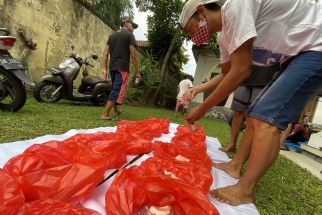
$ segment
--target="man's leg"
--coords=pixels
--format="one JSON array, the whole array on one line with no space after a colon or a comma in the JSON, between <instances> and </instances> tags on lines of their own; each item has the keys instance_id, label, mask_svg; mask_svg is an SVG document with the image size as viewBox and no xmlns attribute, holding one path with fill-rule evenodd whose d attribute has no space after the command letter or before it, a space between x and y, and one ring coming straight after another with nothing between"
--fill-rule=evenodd
<instances>
[{"instance_id":1,"label":"man's leg","mask_svg":"<svg viewBox=\"0 0 322 215\"><path fill-rule=\"evenodd\" d=\"M175 110L175 118L177 115L178 109L179 109L178 105L176 105Z\"/></svg>"},{"instance_id":2,"label":"man's leg","mask_svg":"<svg viewBox=\"0 0 322 215\"><path fill-rule=\"evenodd\" d=\"M251 126L253 133L252 144L249 158L247 168L244 175L238 183L232 186L218 189L212 192L213 196L222 202L233 205L237 205L245 203L249 203L253 201L253 194L255 186L259 180L266 172L276 159L279 150L280 130L285 130L289 122L296 120L298 116L305 106L312 98L320 93L322 88L322 52L312 52L303 52L295 58L287 67L281 75L265 93L261 97L257 103L248 110L247 126Z\"/></svg>"},{"instance_id":3,"label":"man's leg","mask_svg":"<svg viewBox=\"0 0 322 215\"><path fill-rule=\"evenodd\" d=\"M243 166L243 165L248 158L251 148L252 144L253 128L254 130L253 125L248 123L248 118L247 116L246 128L244 136L241 143L240 148L232 160L227 163L216 163L212 164L218 169L220 169L224 171L234 178L240 178L241 176L241 170Z\"/></svg>"},{"instance_id":4,"label":"man's leg","mask_svg":"<svg viewBox=\"0 0 322 215\"><path fill-rule=\"evenodd\" d=\"M175 109L175 116L177 116L177 113L182 105L181 100L179 99L177 99L177 101Z\"/></svg>"},{"instance_id":5,"label":"man's leg","mask_svg":"<svg viewBox=\"0 0 322 215\"><path fill-rule=\"evenodd\" d=\"M244 121L244 116L245 116L244 112L238 111L234 111L234 113L231 128L231 141L229 145L223 148L220 148L221 151L226 152L235 152L236 150L237 141L239 134L240 131Z\"/></svg>"},{"instance_id":6,"label":"man's leg","mask_svg":"<svg viewBox=\"0 0 322 215\"><path fill-rule=\"evenodd\" d=\"M105 108L101 116L101 119L106 120L110 120L112 119L112 115L111 117L110 112L113 107L114 106L115 106L113 102L109 100L108 100L105 106Z\"/></svg>"},{"instance_id":7,"label":"man's leg","mask_svg":"<svg viewBox=\"0 0 322 215\"><path fill-rule=\"evenodd\" d=\"M188 105L184 105L182 111L183 115L185 115L186 114L188 109Z\"/></svg>"},{"instance_id":8,"label":"man's leg","mask_svg":"<svg viewBox=\"0 0 322 215\"><path fill-rule=\"evenodd\" d=\"M121 114L121 112L118 108L118 105L116 104L114 104L114 112L115 116L117 116Z\"/></svg>"},{"instance_id":9,"label":"man's leg","mask_svg":"<svg viewBox=\"0 0 322 215\"><path fill-rule=\"evenodd\" d=\"M252 92L251 88L249 87L243 86L239 86L234 92L233 102L232 100L231 108L234 112L233 114L233 118L231 124L231 137L229 145L224 148L222 148L218 149L224 152L234 152L236 151L236 147L239 134L240 131L244 122L244 120L245 112L250 104L250 100Z\"/></svg>"},{"instance_id":10,"label":"man's leg","mask_svg":"<svg viewBox=\"0 0 322 215\"><path fill-rule=\"evenodd\" d=\"M290 123L289 123L287 128L286 130L281 132L280 145L280 149L283 150L290 150L286 148L284 144L284 143L288 136L291 132L292 128L292 124Z\"/></svg>"},{"instance_id":11,"label":"man's leg","mask_svg":"<svg viewBox=\"0 0 322 215\"><path fill-rule=\"evenodd\" d=\"M112 88L111 92L110 92L108 100L105 106L105 108L101 116L101 119L106 120L111 120L112 118L112 116L110 114L110 112L114 106L114 111L117 110L116 104L120 96L120 92L122 87L122 75L121 71L117 71L113 70L111 72Z\"/></svg>"},{"instance_id":12,"label":"man's leg","mask_svg":"<svg viewBox=\"0 0 322 215\"><path fill-rule=\"evenodd\" d=\"M277 157L279 151L279 147L280 133L278 128L270 124L255 118L250 117L247 122L249 124L254 128L253 139L253 144L251 145L251 149L250 154L246 171L244 175L237 184L212 191L212 195L218 200L225 203L232 205L238 205L253 202L253 195L255 186L260 178L265 174L269 167L273 164Z\"/></svg>"}]
</instances>

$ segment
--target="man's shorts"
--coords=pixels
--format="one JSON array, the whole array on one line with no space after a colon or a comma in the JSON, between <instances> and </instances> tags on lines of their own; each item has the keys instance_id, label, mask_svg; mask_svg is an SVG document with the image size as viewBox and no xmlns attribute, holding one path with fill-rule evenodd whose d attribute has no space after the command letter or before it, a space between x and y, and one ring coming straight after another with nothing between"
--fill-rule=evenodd
<instances>
[{"instance_id":1,"label":"man's shorts","mask_svg":"<svg viewBox=\"0 0 322 215\"><path fill-rule=\"evenodd\" d=\"M127 83L128 75L129 77L129 72L125 71L121 71L113 70L111 72L112 88L111 92L110 92L108 100L116 104L122 104L125 91Z\"/></svg>"},{"instance_id":2,"label":"man's shorts","mask_svg":"<svg viewBox=\"0 0 322 215\"><path fill-rule=\"evenodd\" d=\"M282 130L287 128L288 123L296 121L297 118L304 108L306 104L316 96L322 94L322 51L306 51L308 52L303 52L293 58L292 61L289 61L287 66L282 65L282 67L286 67L278 77L274 77L273 79L263 90L248 109L247 114L252 117L262 120L271 124Z\"/></svg>"},{"instance_id":3,"label":"man's shorts","mask_svg":"<svg viewBox=\"0 0 322 215\"><path fill-rule=\"evenodd\" d=\"M236 111L245 112L258 95L262 90L265 87L254 87L240 86L234 91L234 95L233 100L231 105L231 109Z\"/></svg>"}]
</instances>

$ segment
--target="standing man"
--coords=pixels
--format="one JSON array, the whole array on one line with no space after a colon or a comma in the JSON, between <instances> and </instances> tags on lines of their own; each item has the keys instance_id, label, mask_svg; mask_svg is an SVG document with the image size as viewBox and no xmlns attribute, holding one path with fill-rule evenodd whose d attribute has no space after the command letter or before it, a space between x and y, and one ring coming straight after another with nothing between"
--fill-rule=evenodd
<instances>
[{"instance_id":1,"label":"standing man","mask_svg":"<svg viewBox=\"0 0 322 215\"><path fill-rule=\"evenodd\" d=\"M188 107L189 103L189 101L186 101L188 100L184 98L184 93L188 91L189 89L193 87L192 81L192 77L187 75L179 84L178 86L177 103L176 101L175 116L176 116L179 109L181 106L183 109L183 113L185 113Z\"/></svg>"},{"instance_id":2,"label":"standing man","mask_svg":"<svg viewBox=\"0 0 322 215\"><path fill-rule=\"evenodd\" d=\"M103 53L102 72L102 79L106 80L108 76L107 67L108 59L110 54L109 72L112 82L112 89L109 95L109 97L104 110L101 116L101 120L110 120L114 118L110 114L111 109L114 107L114 115L117 116L121 113L117 106L122 104L123 100L124 93L126 88L127 80L129 75L130 63L130 56L133 65L135 69L136 78L141 81L141 75L139 71L135 36L134 38L133 31L139 26L128 17L122 17L121 22L121 27L122 27L119 31L115 32L109 37Z\"/></svg>"},{"instance_id":3,"label":"standing man","mask_svg":"<svg viewBox=\"0 0 322 215\"><path fill-rule=\"evenodd\" d=\"M215 32L221 32L218 41L221 52L221 63L222 73L206 83L190 89L193 95L209 90L214 89L210 96L200 105L190 110L186 117L187 123L193 123L204 115L208 109L216 105L224 99L232 92L249 76L251 64L271 65L280 62L281 70L279 77L275 77L265 88L261 97L255 100L247 110L245 134L240 149L232 160L227 163L217 163L216 167L223 170L233 177L240 179L237 184L221 188L211 191L212 196L221 202L234 205L254 202L254 190L257 183L264 175L277 158L279 150L280 131L286 129L289 123L296 119L309 101L322 91L322 1L303 0L188 0L185 4L179 19L180 26L189 36L195 44L209 43L211 34ZM245 160L248 160L247 168L241 178L241 170Z\"/></svg>"},{"instance_id":4,"label":"standing man","mask_svg":"<svg viewBox=\"0 0 322 215\"><path fill-rule=\"evenodd\" d=\"M236 152L237 140L241 129L242 129L245 119L245 113L248 108L253 102L257 97L266 85L268 83L272 80L273 76L279 69L279 65L277 64L272 66L259 67L261 66L252 65L251 74L234 92L233 100L231 106L231 110L233 110L233 117L231 125L231 137L229 145L223 148L218 149L224 152Z\"/></svg>"}]
</instances>

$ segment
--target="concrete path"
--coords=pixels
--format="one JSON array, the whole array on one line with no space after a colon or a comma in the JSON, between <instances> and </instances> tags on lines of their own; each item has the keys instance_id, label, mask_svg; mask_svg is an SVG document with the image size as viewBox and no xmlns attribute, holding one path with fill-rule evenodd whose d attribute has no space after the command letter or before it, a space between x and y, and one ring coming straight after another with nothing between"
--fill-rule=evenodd
<instances>
[{"instance_id":1,"label":"concrete path","mask_svg":"<svg viewBox=\"0 0 322 215\"><path fill-rule=\"evenodd\" d=\"M280 154L282 155L296 163L298 165L312 173L312 175L316 176L317 177L321 180L322 180L322 172L321 174L322 168L322 159L312 155L307 152L303 151L302 153L298 153L293 150L287 151L282 151L281 149Z\"/></svg>"}]
</instances>

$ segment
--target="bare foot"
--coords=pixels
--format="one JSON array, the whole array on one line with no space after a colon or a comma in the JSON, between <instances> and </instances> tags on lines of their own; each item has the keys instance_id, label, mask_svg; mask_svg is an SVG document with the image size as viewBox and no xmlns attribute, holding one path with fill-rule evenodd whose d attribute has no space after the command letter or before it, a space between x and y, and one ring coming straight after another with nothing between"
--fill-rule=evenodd
<instances>
[{"instance_id":1,"label":"bare foot","mask_svg":"<svg viewBox=\"0 0 322 215\"><path fill-rule=\"evenodd\" d=\"M231 144L223 148L219 148L220 151L227 152L236 152L236 146Z\"/></svg>"},{"instance_id":2,"label":"bare foot","mask_svg":"<svg viewBox=\"0 0 322 215\"><path fill-rule=\"evenodd\" d=\"M237 206L242 204L253 203L254 199L253 196L253 192L246 192L246 190L242 187L240 183L237 183L237 184L230 186L225 187L210 191L211 196L219 201L233 206Z\"/></svg>"},{"instance_id":3,"label":"bare foot","mask_svg":"<svg viewBox=\"0 0 322 215\"><path fill-rule=\"evenodd\" d=\"M240 179L241 178L240 169L238 169L237 165L230 161L231 162L225 163L213 163L213 166L216 167L216 168L224 171L232 177L236 179Z\"/></svg>"}]
</instances>

